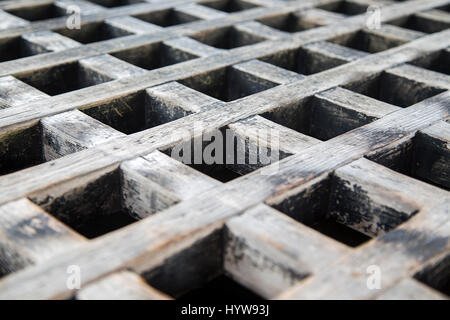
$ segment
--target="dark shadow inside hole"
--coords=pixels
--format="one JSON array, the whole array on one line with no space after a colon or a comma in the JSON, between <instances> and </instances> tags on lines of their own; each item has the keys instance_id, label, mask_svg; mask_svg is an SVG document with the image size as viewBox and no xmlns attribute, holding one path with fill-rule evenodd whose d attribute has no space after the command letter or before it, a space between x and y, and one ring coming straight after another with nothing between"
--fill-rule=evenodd
<instances>
[{"instance_id":1,"label":"dark shadow inside hole","mask_svg":"<svg viewBox=\"0 0 450 320\"><path fill-rule=\"evenodd\" d=\"M208 156L211 155L212 159L210 159L212 163L205 161L205 148L215 142L215 137L207 140L205 136L205 141L201 142L201 141L192 139L184 144L183 149L178 150L178 154L171 148L162 151L172 157L212 178L225 183L240 177L242 174L238 172L239 166L233 167L228 167L226 163L226 158L227 146L225 141L226 137L224 130L220 130L215 133L221 135L224 142L222 146L222 154L216 154L217 150L215 149L207 153ZM200 147L201 154L195 158L195 154ZM185 155L185 151L190 153L190 159L189 157L189 153ZM199 141L197 146L195 146L196 142L193 141ZM185 148L189 148L191 149L186 151ZM218 144L217 147L221 147Z\"/></svg>"},{"instance_id":2,"label":"dark shadow inside hole","mask_svg":"<svg viewBox=\"0 0 450 320\"><path fill-rule=\"evenodd\" d=\"M100 5L104 7L108 7L108 8L124 6L132 4L140 3L144 2L140 0L88 0L90 1Z\"/></svg>"},{"instance_id":3,"label":"dark shadow inside hole","mask_svg":"<svg viewBox=\"0 0 450 320\"><path fill-rule=\"evenodd\" d=\"M257 81L250 75L235 68L229 67L225 68L222 68L178 81L184 85L219 100L227 102L231 101L259 92L275 87L278 84L267 81Z\"/></svg>"},{"instance_id":4,"label":"dark shadow inside hole","mask_svg":"<svg viewBox=\"0 0 450 320\"><path fill-rule=\"evenodd\" d=\"M145 107L146 102L145 97L145 92L143 91L137 93L114 99L106 103L102 103L98 105L94 105L84 109L79 110L99 121L125 134L130 134L141 131L156 125L150 122L150 125L146 122Z\"/></svg>"},{"instance_id":5,"label":"dark shadow inside hole","mask_svg":"<svg viewBox=\"0 0 450 320\"><path fill-rule=\"evenodd\" d=\"M99 76L94 71L84 68L80 63L76 62L74 63L64 64L27 73L16 76L18 79L30 85L47 94L52 96L80 89L94 85L111 80L111 79Z\"/></svg>"},{"instance_id":6,"label":"dark shadow inside hole","mask_svg":"<svg viewBox=\"0 0 450 320\"><path fill-rule=\"evenodd\" d=\"M351 33L328 40L328 41L357 50L366 52L371 53L375 53L390 49L403 44L407 41L396 39L389 39L381 35L360 30L356 32Z\"/></svg>"},{"instance_id":7,"label":"dark shadow inside hole","mask_svg":"<svg viewBox=\"0 0 450 320\"><path fill-rule=\"evenodd\" d=\"M33 52L29 48L25 40L20 37L15 37L13 38L8 38L0 39L0 62L3 62L17 59L33 55Z\"/></svg>"},{"instance_id":8,"label":"dark shadow inside hole","mask_svg":"<svg viewBox=\"0 0 450 320\"><path fill-rule=\"evenodd\" d=\"M345 244L352 247L356 247L364 243L371 238L345 225L330 219L324 219L324 220L310 226L311 227L325 235Z\"/></svg>"},{"instance_id":9,"label":"dark shadow inside hole","mask_svg":"<svg viewBox=\"0 0 450 320\"><path fill-rule=\"evenodd\" d=\"M7 174L33 166L44 162L43 155L41 128L39 124L35 124L30 127L26 127L15 130L14 131L10 130L0 133L0 175Z\"/></svg>"},{"instance_id":10,"label":"dark shadow inside hole","mask_svg":"<svg viewBox=\"0 0 450 320\"><path fill-rule=\"evenodd\" d=\"M201 138L195 138L178 145L174 148L170 148L162 151L171 157L219 181L225 183L240 177L286 157L291 155L282 151L273 155L270 147L264 148L259 148L254 141L250 143L248 139L243 142L242 136L238 139L236 135L228 128L223 128L220 130L216 130L209 136L209 132L204 132ZM249 145L252 144L252 158L249 157ZM216 138L219 139L216 144Z\"/></svg>"},{"instance_id":11,"label":"dark shadow inside hole","mask_svg":"<svg viewBox=\"0 0 450 320\"><path fill-rule=\"evenodd\" d=\"M437 21L428 19L427 18L415 15L412 15L405 17L388 22L390 24L396 25L404 28L420 32L427 33L432 33L439 32L446 29L450 27L450 23L441 21Z\"/></svg>"},{"instance_id":12,"label":"dark shadow inside hole","mask_svg":"<svg viewBox=\"0 0 450 320\"><path fill-rule=\"evenodd\" d=\"M273 28L283 31L293 33L301 31L308 29L303 26L299 17L292 13L288 13L290 14L276 16L257 20L261 23Z\"/></svg>"},{"instance_id":13,"label":"dark shadow inside hole","mask_svg":"<svg viewBox=\"0 0 450 320\"><path fill-rule=\"evenodd\" d=\"M55 30L54 31L81 43L85 44L102 41L125 36L131 35L133 34L122 29L116 28L103 22L98 23L91 23L85 24L79 29L73 29L63 28Z\"/></svg>"},{"instance_id":14,"label":"dark shadow inside hole","mask_svg":"<svg viewBox=\"0 0 450 320\"><path fill-rule=\"evenodd\" d=\"M306 98L298 103L287 106L283 106L282 108L277 108L271 111L266 112L260 115L269 120L289 128L306 135L311 135L311 130L312 110L312 106L313 98Z\"/></svg>"},{"instance_id":15,"label":"dark shadow inside hole","mask_svg":"<svg viewBox=\"0 0 450 320\"><path fill-rule=\"evenodd\" d=\"M230 299L238 301L249 301L262 300L262 298L246 288L242 286L228 277L222 275L205 284L203 287L195 289L177 298L183 301L200 301L204 302L211 301L222 301L225 299Z\"/></svg>"},{"instance_id":16,"label":"dark shadow inside hole","mask_svg":"<svg viewBox=\"0 0 450 320\"><path fill-rule=\"evenodd\" d=\"M104 216L100 216L93 220L77 228L76 231L81 234L90 239L92 239L126 226L137 221L133 218L125 211L117 211Z\"/></svg>"},{"instance_id":17,"label":"dark shadow inside hole","mask_svg":"<svg viewBox=\"0 0 450 320\"><path fill-rule=\"evenodd\" d=\"M211 1L201 2L200 4L214 9L222 11L231 13L249 9L256 7L256 5L251 4L244 1L238 0L220 0L218 1Z\"/></svg>"},{"instance_id":18,"label":"dark shadow inside hole","mask_svg":"<svg viewBox=\"0 0 450 320\"><path fill-rule=\"evenodd\" d=\"M63 194L56 197L48 197L36 199L30 196L30 199L45 210L70 227L86 237L91 239L123 227L137 221L131 217L130 213L122 208L121 203L121 189L120 174L118 168L116 170L94 176L85 184L77 188L69 190Z\"/></svg>"},{"instance_id":19,"label":"dark shadow inside hole","mask_svg":"<svg viewBox=\"0 0 450 320\"><path fill-rule=\"evenodd\" d=\"M346 15L354 15L361 14L366 12L368 6L360 4L347 1L339 1L331 3L324 5L318 6L319 9L321 9L338 13Z\"/></svg>"},{"instance_id":20,"label":"dark shadow inside hole","mask_svg":"<svg viewBox=\"0 0 450 320\"><path fill-rule=\"evenodd\" d=\"M261 58L259 60L272 64L281 68L295 72L304 75L309 75L327 70L341 65L347 63L345 60L335 57L314 52L306 48L299 48L295 49L283 51L276 54L270 55Z\"/></svg>"},{"instance_id":21,"label":"dark shadow inside hole","mask_svg":"<svg viewBox=\"0 0 450 320\"><path fill-rule=\"evenodd\" d=\"M442 144L434 138L419 132L413 139L409 139L396 145L391 148L378 151L366 156L368 159L397 172L443 189L450 190L450 181L440 172L436 172L434 168L438 166L448 158L450 153Z\"/></svg>"},{"instance_id":22,"label":"dark shadow inside hole","mask_svg":"<svg viewBox=\"0 0 450 320\"><path fill-rule=\"evenodd\" d=\"M303 224L310 227L323 234L351 247L356 247L366 242L372 238L346 225L339 222L329 214L330 209L331 185L331 181L329 177L304 188L297 193L288 196L280 201L271 204L271 206Z\"/></svg>"},{"instance_id":23,"label":"dark shadow inside hole","mask_svg":"<svg viewBox=\"0 0 450 320\"><path fill-rule=\"evenodd\" d=\"M16 16L29 21L35 21L44 20L48 19L61 17L67 15L65 10L56 6L52 4L44 5L27 7L17 8L19 9L5 10L9 13Z\"/></svg>"},{"instance_id":24,"label":"dark shadow inside hole","mask_svg":"<svg viewBox=\"0 0 450 320\"><path fill-rule=\"evenodd\" d=\"M144 279L153 287L177 299L188 301L217 301L225 298L243 300L255 300L260 298L257 295L235 282L225 275L223 268L223 256L224 240L223 229L213 231L209 234L199 239L180 251L166 258L161 265L143 273Z\"/></svg>"},{"instance_id":25,"label":"dark shadow inside hole","mask_svg":"<svg viewBox=\"0 0 450 320\"><path fill-rule=\"evenodd\" d=\"M199 18L193 16L174 9L169 9L167 10L147 13L143 14L135 15L135 17L141 20L154 24L165 27L187 23L199 20Z\"/></svg>"},{"instance_id":26,"label":"dark shadow inside hole","mask_svg":"<svg viewBox=\"0 0 450 320\"><path fill-rule=\"evenodd\" d=\"M207 45L221 49L231 49L243 46L255 44L265 40L262 36L258 36L239 30L234 27L225 27L221 28L202 32L192 36L190 36L194 39Z\"/></svg>"},{"instance_id":27,"label":"dark shadow inside hole","mask_svg":"<svg viewBox=\"0 0 450 320\"><path fill-rule=\"evenodd\" d=\"M158 43L154 44L146 45L124 50L122 50L110 53L115 57L142 68L144 69L151 70L160 68L197 58L195 55L175 48L162 43Z\"/></svg>"},{"instance_id":28,"label":"dark shadow inside hole","mask_svg":"<svg viewBox=\"0 0 450 320\"><path fill-rule=\"evenodd\" d=\"M228 182L237 178L241 176L241 175L229 169L224 165L209 165L203 164L205 165L191 165L193 168L215 179L224 183Z\"/></svg>"},{"instance_id":29,"label":"dark shadow inside hole","mask_svg":"<svg viewBox=\"0 0 450 320\"><path fill-rule=\"evenodd\" d=\"M450 50L448 49L446 50L442 50L436 53L424 56L412 62L411 64L433 71L438 72L445 74L450 75Z\"/></svg>"},{"instance_id":30,"label":"dark shadow inside hole","mask_svg":"<svg viewBox=\"0 0 450 320\"><path fill-rule=\"evenodd\" d=\"M442 259L427 266L421 271L417 273L414 277L415 278L423 283L440 292L447 296L450 296L450 255L448 255Z\"/></svg>"},{"instance_id":31,"label":"dark shadow inside hole","mask_svg":"<svg viewBox=\"0 0 450 320\"><path fill-rule=\"evenodd\" d=\"M425 84L411 79L400 77L391 73L382 72L382 74L344 86L345 88L381 101L401 107L407 107L445 91L444 89L437 88L425 85ZM404 92L408 94L397 94L400 92Z\"/></svg>"}]
</instances>

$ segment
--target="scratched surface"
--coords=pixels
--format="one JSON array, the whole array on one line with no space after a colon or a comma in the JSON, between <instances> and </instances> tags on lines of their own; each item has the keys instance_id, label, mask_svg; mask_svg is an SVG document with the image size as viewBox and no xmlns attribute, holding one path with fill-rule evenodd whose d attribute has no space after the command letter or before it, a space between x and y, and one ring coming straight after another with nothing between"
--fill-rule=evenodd
<instances>
[{"instance_id":1,"label":"scratched surface","mask_svg":"<svg viewBox=\"0 0 450 320\"><path fill-rule=\"evenodd\" d=\"M166 0L0 0L0 299L183 299L188 300L253 299L449 299L450 285L450 0ZM220 137L237 147L215 149L215 164L205 160L192 164L198 150L203 156ZM261 156L262 145L268 154Z\"/></svg>"}]
</instances>

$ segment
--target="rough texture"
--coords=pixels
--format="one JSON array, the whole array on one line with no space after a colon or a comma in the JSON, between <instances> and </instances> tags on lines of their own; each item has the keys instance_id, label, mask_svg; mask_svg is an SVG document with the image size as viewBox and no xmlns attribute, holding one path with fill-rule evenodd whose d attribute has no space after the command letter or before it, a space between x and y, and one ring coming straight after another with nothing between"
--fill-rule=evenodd
<instances>
[{"instance_id":1,"label":"rough texture","mask_svg":"<svg viewBox=\"0 0 450 320\"><path fill-rule=\"evenodd\" d=\"M232 298L335 299L448 299L450 279L450 68L450 0L413 0L398 2L371 0L172 0L166 1L0 0L0 299L124 299L221 298L226 291ZM216 153L220 163L183 163L180 159L195 160L196 155L179 154L180 145L209 150L201 134L229 133L243 153L244 163L234 162L234 154L228 149ZM67 10L72 4L81 8L81 30L66 28ZM380 6L381 28L366 28L368 6ZM80 287L67 285L73 268L80 271ZM261 145L278 157L267 160L258 152ZM379 285L370 286L372 271L379 272Z\"/></svg>"}]
</instances>

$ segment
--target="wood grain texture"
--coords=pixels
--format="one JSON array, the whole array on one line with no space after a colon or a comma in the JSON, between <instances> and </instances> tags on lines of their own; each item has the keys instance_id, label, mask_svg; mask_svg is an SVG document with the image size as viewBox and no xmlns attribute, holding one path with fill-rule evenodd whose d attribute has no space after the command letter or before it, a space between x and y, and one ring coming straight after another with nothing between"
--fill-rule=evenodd
<instances>
[{"instance_id":1,"label":"wood grain texture","mask_svg":"<svg viewBox=\"0 0 450 320\"><path fill-rule=\"evenodd\" d=\"M450 0L396 2L368 0L347 1L315 0L282 2L278 0L210 1L185 0L129 3L104 2L104 7L83 0L0 2L0 74L0 299L173 299L204 290L212 297L219 293L215 285L268 299L448 299L449 261L449 119L449 13L443 9ZM198 156L180 147L192 147L204 155L213 134L224 134L234 148L215 149L223 163L189 163ZM73 3L81 6L81 30L66 29L66 9ZM380 3L381 28L367 28L367 7ZM69 267L76 266L81 272L81 290L67 285ZM381 280L379 289L369 287L370 270L380 270ZM268 149L273 158L264 158L259 151ZM243 162L235 162L235 151L241 151Z\"/></svg>"}]
</instances>

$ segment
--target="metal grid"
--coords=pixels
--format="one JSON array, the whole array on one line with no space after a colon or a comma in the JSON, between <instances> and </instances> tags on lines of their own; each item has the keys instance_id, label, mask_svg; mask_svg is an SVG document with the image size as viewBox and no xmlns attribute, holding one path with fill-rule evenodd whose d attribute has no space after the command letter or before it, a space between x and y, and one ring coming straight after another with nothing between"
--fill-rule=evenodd
<instances>
[{"instance_id":1,"label":"metal grid","mask_svg":"<svg viewBox=\"0 0 450 320\"><path fill-rule=\"evenodd\" d=\"M448 0L421 1L333 0L280 1L276 0L160 1L92 0L36 1L0 1L0 287L0 298L153 299L238 296L243 298L330 299L448 298L450 276L449 147L450 133L450 17ZM191 129L200 124L202 132L228 129L247 146L263 141L274 150L273 141L258 133L270 128L278 133L281 160L271 164L232 164L189 166L168 156L180 142L196 143ZM367 29L366 9L373 4L380 8L381 28ZM67 29L67 10L75 5L81 9L81 29ZM372 290L367 283L370 266L376 266L381 272L381 289ZM74 265L81 271L81 289L68 286L69 270ZM260 172L275 167L270 176Z\"/></svg>"}]
</instances>

